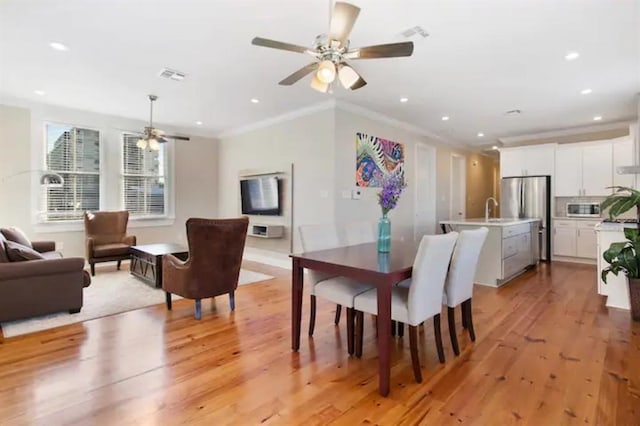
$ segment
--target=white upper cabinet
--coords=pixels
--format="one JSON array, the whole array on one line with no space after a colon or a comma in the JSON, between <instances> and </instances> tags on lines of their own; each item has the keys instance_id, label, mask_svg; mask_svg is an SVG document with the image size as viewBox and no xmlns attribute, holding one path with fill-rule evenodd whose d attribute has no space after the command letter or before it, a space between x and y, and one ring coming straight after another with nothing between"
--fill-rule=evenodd
<instances>
[{"instance_id":1,"label":"white upper cabinet","mask_svg":"<svg viewBox=\"0 0 640 426\"><path fill-rule=\"evenodd\" d=\"M612 145L609 141L601 144L585 146L582 153L582 168L583 196L606 196L611 194L612 190L608 188L612 186L613 167L612 158Z\"/></svg>"},{"instance_id":2,"label":"white upper cabinet","mask_svg":"<svg viewBox=\"0 0 640 426\"><path fill-rule=\"evenodd\" d=\"M627 174L621 175L616 172L616 169L621 166L629 166L635 164L635 159L633 145L633 141L631 137L621 138L612 140L613 150L613 186L635 187L636 183L636 176L632 174Z\"/></svg>"},{"instance_id":3,"label":"white upper cabinet","mask_svg":"<svg viewBox=\"0 0 640 426\"><path fill-rule=\"evenodd\" d=\"M584 143L562 145L557 147L555 157L554 194L558 197L593 196L606 196L611 193L611 189L606 189L613 184L613 152L611 140L602 142Z\"/></svg>"},{"instance_id":4,"label":"white upper cabinet","mask_svg":"<svg viewBox=\"0 0 640 426\"><path fill-rule=\"evenodd\" d=\"M508 148L500 149L500 169L501 177L518 176L547 175L553 175L554 169L554 153L556 144L546 144L542 145Z\"/></svg>"},{"instance_id":5,"label":"white upper cabinet","mask_svg":"<svg viewBox=\"0 0 640 426\"><path fill-rule=\"evenodd\" d=\"M582 148L574 145L561 145L556 148L555 157L555 169L554 180L555 196L560 197L564 196L568 197L581 195L582 189Z\"/></svg>"}]
</instances>

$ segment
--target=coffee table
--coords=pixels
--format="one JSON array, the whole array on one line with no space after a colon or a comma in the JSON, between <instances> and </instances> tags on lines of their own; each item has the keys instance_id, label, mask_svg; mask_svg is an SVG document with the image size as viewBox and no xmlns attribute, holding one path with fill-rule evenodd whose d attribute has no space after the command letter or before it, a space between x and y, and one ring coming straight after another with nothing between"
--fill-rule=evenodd
<instances>
[{"instance_id":1,"label":"coffee table","mask_svg":"<svg viewBox=\"0 0 640 426\"><path fill-rule=\"evenodd\" d=\"M148 284L156 288L162 288L162 257L166 254L171 254L185 261L188 257L188 248L182 245L169 243L170 244L161 244L139 245L130 247L131 260L130 269L131 274Z\"/></svg>"}]
</instances>

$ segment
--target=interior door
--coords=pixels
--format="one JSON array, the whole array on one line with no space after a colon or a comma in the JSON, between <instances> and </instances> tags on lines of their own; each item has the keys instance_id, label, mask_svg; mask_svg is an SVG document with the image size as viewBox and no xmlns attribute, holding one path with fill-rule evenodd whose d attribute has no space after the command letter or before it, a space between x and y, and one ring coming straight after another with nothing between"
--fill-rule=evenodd
<instances>
[{"instance_id":1,"label":"interior door","mask_svg":"<svg viewBox=\"0 0 640 426\"><path fill-rule=\"evenodd\" d=\"M457 220L465 218L466 204L466 157L458 154L451 154L451 172L450 179L451 183L450 204L450 220Z\"/></svg>"},{"instance_id":2,"label":"interior door","mask_svg":"<svg viewBox=\"0 0 640 426\"><path fill-rule=\"evenodd\" d=\"M429 234L435 234L436 230L436 152L435 148L417 144L416 147L416 158L415 193L415 200L414 207L415 211L414 224L414 239L418 240L423 236Z\"/></svg>"}]
</instances>

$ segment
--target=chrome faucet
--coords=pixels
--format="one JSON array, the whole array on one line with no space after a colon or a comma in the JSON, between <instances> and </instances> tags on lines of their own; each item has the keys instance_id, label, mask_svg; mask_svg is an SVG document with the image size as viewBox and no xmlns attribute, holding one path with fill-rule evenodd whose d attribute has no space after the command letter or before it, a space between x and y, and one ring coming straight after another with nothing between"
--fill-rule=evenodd
<instances>
[{"instance_id":1,"label":"chrome faucet","mask_svg":"<svg viewBox=\"0 0 640 426\"><path fill-rule=\"evenodd\" d=\"M498 203L496 199L492 197L488 197L485 203L485 222L489 222L489 201L493 200L492 201L494 202L494 207L498 207Z\"/></svg>"}]
</instances>

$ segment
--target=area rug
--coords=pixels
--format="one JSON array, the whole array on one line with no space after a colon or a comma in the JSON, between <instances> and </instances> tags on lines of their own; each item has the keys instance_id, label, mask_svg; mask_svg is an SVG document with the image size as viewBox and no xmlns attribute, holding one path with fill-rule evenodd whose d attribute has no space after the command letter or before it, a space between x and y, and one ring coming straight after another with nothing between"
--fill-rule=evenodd
<instances>
[{"instance_id":1,"label":"area rug","mask_svg":"<svg viewBox=\"0 0 640 426\"><path fill-rule=\"evenodd\" d=\"M2 331L5 338L16 336L107 316L158 304L165 303L165 293L160 289L153 288L132 276L128 271L110 271L96 274L90 286L84 290L83 308L79 314L71 314L65 312L23 320L2 323ZM239 285L244 285L272 279L272 276L242 269L240 270ZM172 295L173 300L181 299L178 295Z\"/></svg>"}]
</instances>

